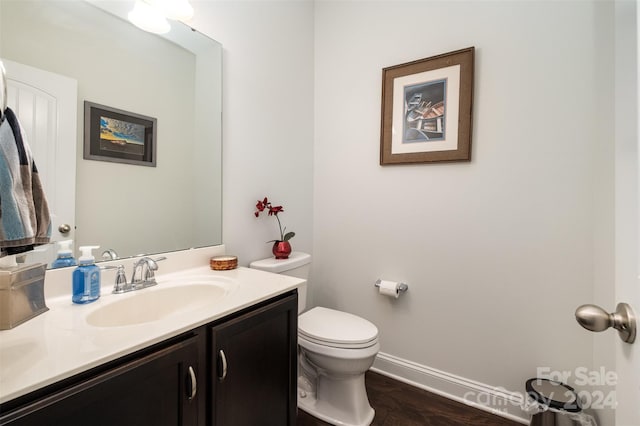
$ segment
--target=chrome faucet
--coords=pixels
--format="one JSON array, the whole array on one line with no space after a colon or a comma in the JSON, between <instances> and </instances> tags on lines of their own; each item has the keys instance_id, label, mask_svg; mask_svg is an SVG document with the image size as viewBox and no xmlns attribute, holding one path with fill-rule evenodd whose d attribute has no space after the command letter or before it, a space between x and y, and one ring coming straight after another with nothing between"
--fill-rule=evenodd
<instances>
[{"instance_id":1,"label":"chrome faucet","mask_svg":"<svg viewBox=\"0 0 640 426\"><path fill-rule=\"evenodd\" d=\"M146 281L147 275L151 274L152 277L154 273L149 270L154 271L158 269L157 263L149 257L143 257L134 263L132 275L131 279L131 283L134 287L139 283ZM146 264L147 268L145 273L143 275L143 271Z\"/></svg>"},{"instance_id":2,"label":"chrome faucet","mask_svg":"<svg viewBox=\"0 0 640 426\"><path fill-rule=\"evenodd\" d=\"M102 252L102 259L105 260L117 260L118 258L118 254L112 249L108 249Z\"/></svg>"},{"instance_id":3,"label":"chrome faucet","mask_svg":"<svg viewBox=\"0 0 640 426\"><path fill-rule=\"evenodd\" d=\"M154 272L158 270L158 262L167 258L166 257L162 257L154 259L148 257L144 257L134 262L131 280L128 284L124 268L124 266L120 265L117 272L113 293L118 294L138 290L156 285L157 283L155 279Z\"/></svg>"}]
</instances>

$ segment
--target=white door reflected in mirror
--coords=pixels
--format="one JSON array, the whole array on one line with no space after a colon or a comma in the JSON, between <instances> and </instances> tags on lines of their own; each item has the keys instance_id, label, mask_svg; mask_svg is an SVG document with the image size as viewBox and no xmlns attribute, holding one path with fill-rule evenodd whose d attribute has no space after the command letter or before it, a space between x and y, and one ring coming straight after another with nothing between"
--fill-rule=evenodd
<instances>
[{"instance_id":1,"label":"white door reflected in mirror","mask_svg":"<svg viewBox=\"0 0 640 426\"><path fill-rule=\"evenodd\" d=\"M77 103L77 81L71 78L8 60L3 59L7 76L7 104L16 114L24 131L42 182L49 206L52 226L51 238L52 242L74 238L75 205ZM55 259L57 248L54 244L39 247L33 252L27 254L26 262L40 262L49 264Z\"/></svg>"}]
</instances>

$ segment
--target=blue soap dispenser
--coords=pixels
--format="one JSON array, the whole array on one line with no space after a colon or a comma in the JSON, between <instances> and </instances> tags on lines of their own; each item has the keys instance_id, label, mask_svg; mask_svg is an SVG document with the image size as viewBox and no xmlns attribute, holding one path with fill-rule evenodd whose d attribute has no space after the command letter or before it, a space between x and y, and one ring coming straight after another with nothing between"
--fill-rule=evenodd
<instances>
[{"instance_id":1,"label":"blue soap dispenser","mask_svg":"<svg viewBox=\"0 0 640 426\"><path fill-rule=\"evenodd\" d=\"M73 273L73 289L72 302L79 304L83 304L92 302L96 300L100 297L100 289L101 283L100 268L95 263L95 259L92 254L91 250L99 248L99 246L83 246L79 248L82 254L78 260L78 266Z\"/></svg>"},{"instance_id":2,"label":"blue soap dispenser","mask_svg":"<svg viewBox=\"0 0 640 426\"><path fill-rule=\"evenodd\" d=\"M52 269L77 265L76 260L73 256L73 253L70 246L73 240L58 241L59 248L56 260L52 264Z\"/></svg>"}]
</instances>

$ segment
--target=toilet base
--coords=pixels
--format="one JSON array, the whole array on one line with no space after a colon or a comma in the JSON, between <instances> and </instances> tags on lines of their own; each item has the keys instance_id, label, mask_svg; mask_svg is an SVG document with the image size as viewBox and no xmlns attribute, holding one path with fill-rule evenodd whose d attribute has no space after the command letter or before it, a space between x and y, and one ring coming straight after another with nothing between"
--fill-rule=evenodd
<instances>
[{"instance_id":1,"label":"toilet base","mask_svg":"<svg viewBox=\"0 0 640 426\"><path fill-rule=\"evenodd\" d=\"M370 405L365 391L364 375L336 381L322 376L318 377L317 391L321 396L320 401L305 377L298 377L298 393L297 398L298 408L319 419L337 426L370 426L376 413Z\"/></svg>"}]
</instances>

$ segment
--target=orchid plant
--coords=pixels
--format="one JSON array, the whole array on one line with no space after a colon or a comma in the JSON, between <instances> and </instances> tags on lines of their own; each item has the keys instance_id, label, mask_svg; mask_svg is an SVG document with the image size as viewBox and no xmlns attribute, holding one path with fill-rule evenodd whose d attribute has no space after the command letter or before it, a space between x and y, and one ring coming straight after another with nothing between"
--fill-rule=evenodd
<instances>
[{"instance_id":1,"label":"orchid plant","mask_svg":"<svg viewBox=\"0 0 640 426\"><path fill-rule=\"evenodd\" d=\"M283 212L284 210L282 206L273 206L266 196L263 200L258 200L254 214L257 217L259 217L260 213L267 212L269 216L275 216L278 222L280 233L280 240L272 240L268 242L288 241L295 236L295 232L285 232L287 227L283 228L280 220L278 214Z\"/></svg>"}]
</instances>

